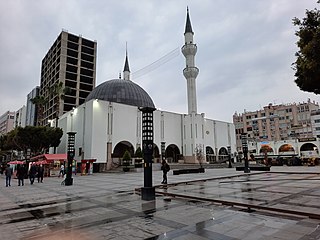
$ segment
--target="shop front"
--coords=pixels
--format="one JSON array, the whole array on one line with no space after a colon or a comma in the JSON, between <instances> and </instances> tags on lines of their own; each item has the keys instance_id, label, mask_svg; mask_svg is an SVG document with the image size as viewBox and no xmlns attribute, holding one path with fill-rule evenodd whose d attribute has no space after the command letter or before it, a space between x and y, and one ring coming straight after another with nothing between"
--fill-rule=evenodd
<instances>
[{"instance_id":1,"label":"shop front","mask_svg":"<svg viewBox=\"0 0 320 240\"><path fill-rule=\"evenodd\" d=\"M92 175L93 173L93 163L96 162L96 159L85 159L81 160L81 175Z\"/></svg>"}]
</instances>

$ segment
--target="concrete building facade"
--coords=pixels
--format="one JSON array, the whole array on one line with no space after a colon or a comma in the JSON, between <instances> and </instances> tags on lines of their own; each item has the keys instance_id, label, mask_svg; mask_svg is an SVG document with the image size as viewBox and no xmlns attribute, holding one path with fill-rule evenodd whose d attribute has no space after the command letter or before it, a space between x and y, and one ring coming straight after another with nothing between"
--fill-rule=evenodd
<instances>
[{"instance_id":1,"label":"concrete building facade","mask_svg":"<svg viewBox=\"0 0 320 240\"><path fill-rule=\"evenodd\" d=\"M313 134L314 137L319 138L320 138L320 110L315 110L311 112L311 123Z\"/></svg>"},{"instance_id":2,"label":"concrete building facade","mask_svg":"<svg viewBox=\"0 0 320 240\"><path fill-rule=\"evenodd\" d=\"M26 107L24 104L22 107L15 112L14 124L14 128L21 127L25 127L26 125Z\"/></svg>"},{"instance_id":3,"label":"concrete building facade","mask_svg":"<svg viewBox=\"0 0 320 240\"><path fill-rule=\"evenodd\" d=\"M233 121L236 130L237 146L237 151L242 151L241 138L241 134L247 134L248 140L254 143L275 141L281 141L302 139L315 137L311 117L311 112L319 109L319 104L308 99L308 102L283 104L277 105L270 104L264 107L260 110L249 112L246 111L240 114L236 113L233 116Z\"/></svg>"},{"instance_id":4,"label":"concrete building facade","mask_svg":"<svg viewBox=\"0 0 320 240\"><path fill-rule=\"evenodd\" d=\"M8 133L9 132L14 129L14 124L15 112L12 112L8 111L6 112L0 116L0 135L4 135Z\"/></svg>"},{"instance_id":5,"label":"concrete building facade","mask_svg":"<svg viewBox=\"0 0 320 240\"><path fill-rule=\"evenodd\" d=\"M62 31L43 59L42 62L41 68L40 95L46 99L46 103L43 110L43 119L41 119L41 125L47 125L49 120L56 119L64 113L69 111L83 103L90 92L94 89L96 81L96 64L97 42L89 40L80 36L74 35L65 31Z\"/></svg>"},{"instance_id":6,"label":"concrete building facade","mask_svg":"<svg viewBox=\"0 0 320 240\"><path fill-rule=\"evenodd\" d=\"M31 100L39 95L40 88L37 86L27 95L26 110L26 126L36 126L37 124L37 114L38 106L35 105Z\"/></svg>"}]
</instances>

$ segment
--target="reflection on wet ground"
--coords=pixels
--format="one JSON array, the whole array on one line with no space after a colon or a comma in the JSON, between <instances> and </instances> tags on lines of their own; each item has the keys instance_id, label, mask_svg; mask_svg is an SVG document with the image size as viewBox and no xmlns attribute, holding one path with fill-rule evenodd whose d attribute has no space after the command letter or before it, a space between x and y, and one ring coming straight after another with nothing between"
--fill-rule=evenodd
<instances>
[{"instance_id":1,"label":"reflection on wet ground","mask_svg":"<svg viewBox=\"0 0 320 240\"><path fill-rule=\"evenodd\" d=\"M75 176L73 186L61 186L58 178L47 178L43 184L26 185L22 188L15 186L8 188L0 186L0 229L1 239L9 240L14 239L77 239L81 240L110 239L253 239L320 239L320 232L318 227L320 216L319 204L320 188L318 171L305 173L303 168L301 173L270 172L266 173L240 174L233 169L211 169L202 174L197 174L186 176L177 176L169 175L169 180L173 184L156 186L157 197L155 201L142 201L137 189L143 185L143 173L96 174L92 176ZM157 170L154 174L154 179L162 179L161 172Z\"/></svg>"},{"instance_id":2,"label":"reflection on wet ground","mask_svg":"<svg viewBox=\"0 0 320 240\"><path fill-rule=\"evenodd\" d=\"M165 192L158 188L157 193L162 193L167 196L185 198L213 202L240 207L246 207L252 209L266 210L285 213L301 215L310 217L320 219L320 210L318 200L320 196L320 181L319 174L315 173L302 174L298 173L272 173L268 172L259 174L251 175L238 176L233 179L228 178L228 180L222 179L213 179L205 181L193 182L187 184L183 183L166 186Z\"/></svg>"}]
</instances>

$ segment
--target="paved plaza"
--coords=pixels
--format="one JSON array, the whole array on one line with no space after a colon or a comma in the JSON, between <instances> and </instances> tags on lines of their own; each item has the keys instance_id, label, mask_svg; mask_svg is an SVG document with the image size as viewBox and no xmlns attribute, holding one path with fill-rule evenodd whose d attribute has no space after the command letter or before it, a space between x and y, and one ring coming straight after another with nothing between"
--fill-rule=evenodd
<instances>
[{"instance_id":1,"label":"paved plaza","mask_svg":"<svg viewBox=\"0 0 320 240\"><path fill-rule=\"evenodd\" d=\"M320 167L272 167L270 172L257 172L253 171L249 174L237 171L233 168L211 169L206 169L205 173L174 175L169 171L168 186L161 185L162 171L153 171L153 182L156 187L156 201L144 201L139 194L139 190L143 185L143 173L139 172L99 173L87 176L74 176L74 186L64 186L60 184L63 179L55 177L45 178L43 183L36 183L31 186L27 180L25 186L17 186L17 179L13 180L11 187L5 187L5 180L2 175L0 190L0 239L10 240L15 239L77 239L81 240L112 239L200 239L224 239L228 240L245 239L286 239L290 240L299 239L303 240L320 238Z\"/></svg>"}]
</instances>

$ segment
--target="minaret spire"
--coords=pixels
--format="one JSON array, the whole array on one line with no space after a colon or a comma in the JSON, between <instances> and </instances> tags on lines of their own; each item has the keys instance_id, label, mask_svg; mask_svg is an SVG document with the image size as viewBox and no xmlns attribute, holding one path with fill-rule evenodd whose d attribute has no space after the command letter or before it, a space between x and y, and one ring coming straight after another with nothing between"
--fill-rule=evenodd
<instances>
[{"instance_id":1,"label":"minaret spire","mask_svg":"<svg viewBox=\"0 0 320 240\"><path fill-rule=\"evenodd\" d=\"M185 30L185 35L188 31L189 32L193 34L191 23L189 15L189 9L187 6L187 16Z\"/></svg>"},{"instance_id":2,"label":"minaret spire","mask_svg":"<svg viewBox=\"0 0 320 240\"><path fill-rule=\"evenodd\" d=\"M184 77L186 78L187 82L187 87L188 109L188 114L197 114L197 109L196 86L196 78L199 72L199 70L195 65L195 57L197 50L197 46L193 42L193 36L194 34L192 30L191 23L189 15L189 10L187 6L187 14L185 30L184 36L185 38L185 43L182 48L182 52L186 59L186 66L183 71Z\"/></svg>"},{"instance_id":3,"label":"minaret spire","mask_svg":"<svg viewBox=\"0 0 320 240\"><path fill-rule=\"evenodd\" d=\"M124 80L130 80L130 72L128 58L127 43L126 41L126 55L124 68L123 73Z\"/></svg>"}]
</instances>

